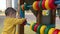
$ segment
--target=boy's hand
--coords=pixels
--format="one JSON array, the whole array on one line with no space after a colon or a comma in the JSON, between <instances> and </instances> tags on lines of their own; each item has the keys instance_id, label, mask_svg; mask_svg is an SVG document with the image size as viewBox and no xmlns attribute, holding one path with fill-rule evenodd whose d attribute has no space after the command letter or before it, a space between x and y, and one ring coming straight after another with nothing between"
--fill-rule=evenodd
<instances>
[{"instance_id":1,"label":"boy's hand","mask_svg":"<svg viewBox=\"0 0 60 34\"><path fill-rule=\"evenodd\" d=\"M22 24L22 25L26 25L27 21L25 18Z\"/></svg>"}]
</instances>

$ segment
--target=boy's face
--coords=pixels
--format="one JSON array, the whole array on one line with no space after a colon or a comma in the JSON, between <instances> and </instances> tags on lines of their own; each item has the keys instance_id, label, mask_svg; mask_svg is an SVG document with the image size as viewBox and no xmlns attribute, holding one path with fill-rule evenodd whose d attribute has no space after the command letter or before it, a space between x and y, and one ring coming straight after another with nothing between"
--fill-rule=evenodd
<instances>
[{"instance_id":1,"label":"boy's face","mask_svg":"<svg viewBox=\"0 0 60 34\"><path fill-rule=\"evenodd\" d=\"M10 17L16 18L16 13L10 13Z\"/></svg>"}]
</instances>

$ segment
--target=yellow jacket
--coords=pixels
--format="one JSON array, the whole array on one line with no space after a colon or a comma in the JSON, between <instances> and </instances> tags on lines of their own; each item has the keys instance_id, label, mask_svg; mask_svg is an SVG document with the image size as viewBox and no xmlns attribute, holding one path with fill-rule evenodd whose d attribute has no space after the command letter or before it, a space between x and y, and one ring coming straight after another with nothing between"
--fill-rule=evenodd
<instances>
[{"instance_id":1,"label":"yellow jacket","mask_svg":"<svg viewBox=\"0 0 60 34\"><path fill-rule=\"evenodd\" d=\"M2 34L15 34L16 26L18 24L22 24L24 21L23 17L22 19L14 18L5 18L4 23L3 31Z\"/></svg>"}]
</instances>

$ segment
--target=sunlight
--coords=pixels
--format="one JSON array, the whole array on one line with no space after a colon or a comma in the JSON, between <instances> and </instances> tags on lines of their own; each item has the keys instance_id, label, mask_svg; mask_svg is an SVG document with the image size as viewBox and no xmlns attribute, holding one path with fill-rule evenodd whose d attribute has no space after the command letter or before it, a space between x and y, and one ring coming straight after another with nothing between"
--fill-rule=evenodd
<instances>
[{"instance_id":1,"label":"sunlight","mask_svg":"<svg viewBox=\"0 0 60 34\"><path fill-rule=\"evenodd\" d=\"M0 0L0 10L4 11L6 8L6 0Z\"/></svg>"},{"instance_id":2,"label":"sunlight","mask_svg":"<svg viewBox=\"0 0 60 34\"><path fill-rule=\"evenodd\" d=\"M14 9L14 0L12 0L12 6Z\"/></svg>"}]
</instances>

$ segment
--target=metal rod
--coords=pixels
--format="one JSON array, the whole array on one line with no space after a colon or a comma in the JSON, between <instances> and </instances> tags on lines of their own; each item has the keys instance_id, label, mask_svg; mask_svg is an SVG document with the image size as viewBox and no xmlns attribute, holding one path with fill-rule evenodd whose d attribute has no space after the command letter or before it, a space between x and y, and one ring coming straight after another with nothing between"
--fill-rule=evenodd
<instances>
[{"instance_id":1,"label":"metal rod","mask_svg":"<svg viewBox=\"0 0 60 34\"><path fill-rule=\"evenodd\" d=\"M60 4L60 1L55 1L56 6L57 5Z\"/></svg>"}]
</instances>

